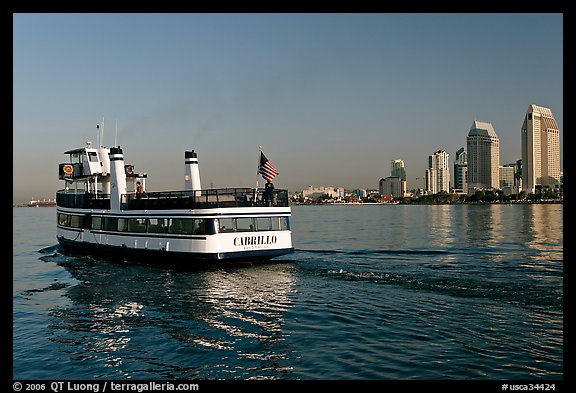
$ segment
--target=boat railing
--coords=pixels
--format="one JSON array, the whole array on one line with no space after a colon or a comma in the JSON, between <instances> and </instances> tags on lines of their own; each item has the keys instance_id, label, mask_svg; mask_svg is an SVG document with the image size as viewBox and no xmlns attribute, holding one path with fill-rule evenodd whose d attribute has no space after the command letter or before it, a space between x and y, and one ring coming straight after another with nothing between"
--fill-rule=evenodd
<instances>
[{"instance_id":1,"label":"boat railing","mask_svg":"<svg viewBox=\"0 0 576 393\"><path fill-rule=\"evenodd\" d=\"M171 209L197 209L239 207L262 207L266 206L283 207L289 206L288 190L282 189L275 189L269 194L262 188L224 188L220 189L209 189L198 191L166 191L137 193L133 192L121 195L121 210L141 210L148 209L152 210ZM110 209L110 194L90 193L66 190L59 190L56 194L56 200L57 206L75 208Z\"/></svg>"},{"instance_id":2,"label":"boat railing","mask_svg":"<svg viewBox=\"0 0 576 393\"><path fill-rule=\"evenodd\" d=\"M267 206L284 207L289 205L288 192L282 189L276 189L272 191L271 195L267 196L263 188L256 189L252 188L223 188L221 189L210 189L199 191L175 191L145 192L140 194L132 193L122 195L122 209L128 210L143 209L180 209L178 208L190 209L224 208L229 207L260 207Z\"/></svg>"},{"instance_id":3,"label":"boat railing","mask_svg":"<svg viewBox=\"0 0 576 393\"><path fill-rule=\"evenodd\" d=\"M75 190L73 191L63 189L65 190L59 190L56 194L56 204L61 207L76 208L103 209L110 209L110 194L79 192Z\"/></svg>"}]
</instances>

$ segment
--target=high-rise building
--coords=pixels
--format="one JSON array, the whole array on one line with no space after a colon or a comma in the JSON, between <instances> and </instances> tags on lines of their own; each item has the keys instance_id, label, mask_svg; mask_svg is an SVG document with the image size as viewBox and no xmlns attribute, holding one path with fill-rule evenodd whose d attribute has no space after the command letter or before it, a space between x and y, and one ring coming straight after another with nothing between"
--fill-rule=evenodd
<instances>
[{"instance_id":1,"label":"high-rise building","mask_svg":"<svg viewBox=\"0 0 576 393\"><path fill-rule=\"evenodd\" d=\"M473 194L476 190L489 189L495 189L499 188L499 139L491 123L478 121L474 121L467 137L468 180L468 194Z\"/></svg>"},{"instance_id":2,"label":"high-rise building","mask_svg":"<svg viewBox=\"0 0 576 393\"><path fill-rule=\"evenodd\" d=\"M518 170L517 162L506 164L499 167L499 174L500 188L504 193L505 195L518 194L520 190L517 184L516 174Z\"/></svg>"},{"instance_id":3,"label":"high-rise building","mask_svg":"<svg viewBox=\"0 0 576 393\"><path fill-rule=\"evenodd\" d=\"M437 150L433 155L429 156L429 165L426 171L426 190L428 193L435 194L444 191L449 192L450 175L449 166L449 154L442 150Z\"/></svg>"},{"instance_id":4,"label":"high-rise building","mask_svg":"<svg viewBox=\"0 0 576 393\"><path fill-rule=\"evenodd\" d=\"M514 176L515 174L516 166L515 162L511 164L507 164L500 166L499 170L499 174L500 188L503 189L506 187L513 187L515 182Z\"/></svg>"},{"instance_id":5,"label":"high-rise building","mask_svg":"<svg viewBox=\"0 0 576 393\"><path fill-rule=\"evenodd\" d=\"M396 159L391 161L391 174L390 176L394 177L398 177L406 181L406 174L405 170L404 161L400 159Z\"/></svg>"},{"instance_id":6,"label":"high-rise building","mask_svg":"<svg viewBox=\"0 0 576 393\"><path fill-rule=\"evenodd\" d=\"M385 196L390 195L395 198L400 198L406 196L406 181L396 176L392 176L380 179L379 184L379 192L381 196Z\"/></svg>"},{"instance_id":7,"label":"high-rise building","mask_svg":"<svg viewBox=\"0 0 576 393\"><path fill-rule=\"evenodd\" d=\"M516 162L515 183L513 184L521 190L522 188L522 161L521 159L516 161Z\"/></svg>"},{"instance_id":8,"label":"high-rise building","mask_svg":"<svg viewBox=\"0 0 576 393\"><path fill-rule=\"evenodd\" d=\"M458 192L467 193L467 155L465 151L464 147L462 147L456 151L454 163L454 178L453 189Z\"/></svg>"},{"instance_id":9,"label":"high-rise building","mask_svg":"<svg viewBox=\"0 0 576 393\"><path fill-rule=\"evenodd\" d=\"M522 177L522 190L528 193L535 193L537 185L548 189L558 190L560 186L560 144L559 129L555 119L550 109L532 104L528 108L521 130Z\"/></svg>"}]
</instances>

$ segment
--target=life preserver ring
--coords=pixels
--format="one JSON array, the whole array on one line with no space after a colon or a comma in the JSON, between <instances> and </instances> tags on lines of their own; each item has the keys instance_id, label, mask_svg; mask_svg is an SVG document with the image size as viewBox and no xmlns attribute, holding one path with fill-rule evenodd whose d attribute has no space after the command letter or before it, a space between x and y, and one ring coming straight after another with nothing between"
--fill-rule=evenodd
<instances>
[{"instance_id":1,"label":"life preserver ring","mask_svg":"<svg viewBox=\"0 0 576 393\"><path fill-rule=\"evenodd\" d=\"M73 173L74 169L72 165L70 164L65 164L63 167L63 172L67 175L71 175Z\"/></svg>"}]
</instances>

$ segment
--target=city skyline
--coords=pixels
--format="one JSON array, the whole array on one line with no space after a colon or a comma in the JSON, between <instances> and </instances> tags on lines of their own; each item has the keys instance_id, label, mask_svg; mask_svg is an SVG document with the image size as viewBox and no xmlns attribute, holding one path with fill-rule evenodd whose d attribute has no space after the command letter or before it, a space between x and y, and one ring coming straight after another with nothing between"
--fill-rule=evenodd
<instances>
[{"instance_id":1,"label":"city skyline","mask_svg":"<svg viewBox=\"0 0 576 393\"><path fill-rule=\"evenodd\" d=\"M35 198L50 198L62 185L57 176L58 164L65 161L64 151L83 146L87 139L96 143L96 125L105 117L104 146L122 145L127 163L148 174L148 189L184 189L184 150L197 150L203 187L252 186L256 179L259 145L278 171L275 186L297 192L312 184L377 189L379 179L388 176L392 159L404 160L408 189L421 188L430 153L442 149L452 156L465 144L468 125L477 118L494 124L500 139L500 163L512 163L521 158L520 130L529 103L552 109L559 129L559 145L563 147L563 14L521 14L13 14L13 197L15 204ZM544 23L546 31L523 28ZM472 25L489 25L491 29L468 29ZM548 77L533 79L539 73ZM533 47L540 48L535 57Z\"/></svg>"}]
</instances>

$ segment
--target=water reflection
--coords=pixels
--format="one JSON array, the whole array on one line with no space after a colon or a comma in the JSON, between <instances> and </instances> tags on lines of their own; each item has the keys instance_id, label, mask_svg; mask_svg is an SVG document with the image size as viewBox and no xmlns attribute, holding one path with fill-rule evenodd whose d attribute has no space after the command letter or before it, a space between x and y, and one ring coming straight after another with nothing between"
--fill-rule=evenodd
<instances>
[{"instance_id":1,"label":"water reflection","mask_svg":"<svg viewBox=\"0 0 576 393\"><path fill-rule=\"evenodd\" d=\"M429 214L428 219L430 245L434 248L439 249L444 249L450 247L452 243L454 243L457 237L456 237L454 232L457 228L453 221L454 220L453 207L448 205L435 205L426 210Z\"/></svg>"},{"instance_id":2,"label":"water reflection","mask_svg":"<svg viewBox=\"0 0 576 393\"><path fill-rule=\"evenodd\" d=\"M497 224L501 221L499 216L501 212L498 205L469 205L464 207L465 209L466 225L466 242L472 248L485 250L491 248L492 245L497 244L498 240L496 229Z\"/></svg>"},{"instance_id":3,"label":"water reflection","mask_svg":"<svg viewBox=\"0 0 576 393\"><path fill-rule=\"evenodd\" d=\"M556 263L563 260L563 217L562 215L563 205L557 205L535 204L523 206L522 217L522 224L519 228L518 235L521 241L527 247L524 253L524 259L530 263L525 264L525 267L540 269L562 269L562 266Z\"/></svg>"},{"instance_id":4,"label":"water reflection","mask_svg":"<svg viewBox=\"0 0 576 393\"><path fill-rule=\"evenodd\" d=\"M538 204L523 206L523 225L520 233L527 246L534 249L543 250L552 250L557 248L562 245L563 231L562 205L558 205L550 206Z\"/></svg>"},{"instance_id":5,"label":"water reflection","mask_svg":"<svg viewBox=\"0 0 576 393\"><path fill-rule=\"evenodd\" d=\"M291 370L284 364L290 355L284 343L283 331L284 314L292 305L289 296L293 289L294 280L291 262L278 262L239 268L210 268L198 271L175 271L147 265L128 265L84 258L69 257L61 264L80 283L67 289L66 295L73 303L69 306L51 309L53 341L59 343L72 360L90 361L98 363L97 372L102 373L103 362L112 371L103 378L131 378L140 376L146 378L248 378L279 378Z\"/></svg>"}]
</instances>

